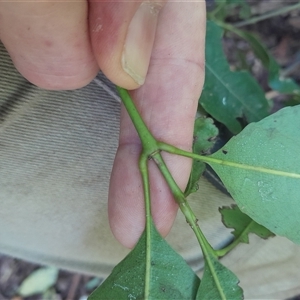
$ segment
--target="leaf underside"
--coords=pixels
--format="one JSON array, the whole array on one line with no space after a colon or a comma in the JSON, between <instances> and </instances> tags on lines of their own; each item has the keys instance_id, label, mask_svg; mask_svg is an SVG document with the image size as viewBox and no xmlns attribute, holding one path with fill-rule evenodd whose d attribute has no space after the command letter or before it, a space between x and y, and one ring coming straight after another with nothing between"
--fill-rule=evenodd
<instances>
[{"instance_id":1,"label":"leaf underside","mask_svg":"<svg viewBox=\"0 0 300 300\"><path fill-rule=\"evenodd\" d=\"M231 131L236 134L242 130L242 126L238 119L242 119L245 123L255 122L261 120L269 114L269 105L266 99L263 91L259 85L249 73L244 71L236 72L231 71L222 49L221 38L223 30L210 20L207 24L206 45L206 74L204 86L199 102L206 111L217 120L225 125Z\"/></svg>"},{"instance_id":2,"label":"leaf underside","mask_svg":"<svg viewBox=\"0 0 300 300\"><path fill-rule=\"evenodd\" d=\"M150 266L150 275L148 299L195 299L200 280L179 254L175 252L159 234L151 221L151 237L149 246L147 243L145 230L139 241L133 250L129 253L127 257L118 264L107 279L89 296L88 300L111 299L125 300L132 299L145 299L145 279L146 265ZM150 260L146 260L146 248L150 246Z\"/></svg>"},{"instance_id":3,"label":"leaf underside","mask_svg":"<svg viewBox=\"0 0 300 300\"><path fill-rule=\"evenodd\" d=\"M239 300L243 299L243 291L238 284L240 282L234 273L233 273L219 262L213 255L209 254L206 258L204 270L204 274L199 288L196 300L210 300L214 299L231 300Z\"/></svg>"},{"instance_id":4,"label":"leaf underside","mask_svg":"<svg viewBox=\"0 0 300 300\"><path fill-rule=\"evenodd\" d=\"M221 179L241 210L258 223L264 226L274 233L288 238L294 242L300 244L300 166L299 152L300 146L300 105L292 107L285 108L257 123L250 124L239 134L228 142L222 149L210 156L218 161L209 163Z\"/></svg>"}]
</instances>

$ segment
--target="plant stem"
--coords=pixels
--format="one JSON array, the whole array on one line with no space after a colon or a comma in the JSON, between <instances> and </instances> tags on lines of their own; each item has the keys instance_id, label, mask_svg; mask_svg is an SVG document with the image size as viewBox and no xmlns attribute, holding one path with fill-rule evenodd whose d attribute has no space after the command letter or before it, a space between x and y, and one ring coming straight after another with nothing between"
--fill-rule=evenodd
<instances>
[{"instance_id":1,"label":"plant stem","mask_svg":"<svg viewBox=\"0 0 300 300\"><path fill-rule=\"evenodd\" d=\"M180 149L168 144L163 143L159 143L159 148L161 151L165 151L174 154L187 157L207 163L211 165L214 164L222 165L236 168L264 173L280 176L288 177L293 178L300 178L300 174L283 171L280 170L270 169L263 167L249 165L241 163L237 163L232 161L220 159L218 158L212 157L212 155L208 156L204 156L193 153Z\"/></svg>"},{"instance_id":2,"label":"plant stem","mask_svg":"<svg viewBox=\"0 0 300 300\"><path fill-rule=\"evenodd\" d=\"M132 100L128 92L124 88L117 87L119 93L123 103L136 129L141 141L142 145L142 152L140 156L139 163L139 168L142 178L144 195L145 207L145 215L146 245L146 261L151 261L151 233L152 227L151 206L148 165L148 160L151 156L155 152L159 151L156 140L150 132L145 124ZM151 264L146 264L145 277L145 288L144 299L149 299L150 295L151 268Z\"/></svg>"},{"instance_id":3,"label":"plant stem","mask_svg":"<svg viewBox=\"0 0 300 300\"><path fill-rule=\"evenodd\" d=\"M268 13L255 17L251 18L247 20L243 21L233 24L233 26L238 27L240 27L256 23L272 17L286 13L296 9L299 9L300 7L300 3L297 3L297 4L286 6L277 10L272 11Z\"/></svg>"},{"instance_id":4,"label":"plant stem","mask_svg":"<svg viewBox=\"0 0 300 300\"><path fill-rule=\"evenodd\" d=\"M143 148L147 153L149 155L157 150L157 143L155 139L148 129L140 115L129 94L127 90L123 89L124 88L117 87L117 89L119 93L122 100L122 102L126 109L133 123L140 138Z\"/></svg>"},{"instance_id":5,"label":"plant stem","mask_svg":"<svg viewBox=\"0 0 300 300\"><path fill-rule=\"evenodd\" d=\"M206 257L210 253L215 254L215 250L211 246L205 237L200 228L197 222L198 221L184 195L184 194L178 186L174 179L170 173L160 153L158 152L153 155L153 158L158 167L165 179L175 199L178 204L180 209L184 215L188 224L190 225L196 236L202 250L204 256Z\"/></svg>"},{"instance_id":6,"label":"plant stem","mask_svg":"<svg viewBox=\"0 0 300 300\"><path fill-rule=\"evenodd\" d=\"M239 239L234 239L230 244L223 248L219 250L215 250L215 254L219 257L223 257L224 256L237 246L237 245L241 243L241 240Z\"/></svg>"},{"instance_id":7,"label":"plant stem","mask_svg":"<svg viewBox=\"0 0 300 300\"><path fill-rule=\"evenodd\" d=\"M167 144L157 142L146 126L135 106L131 98L126 90L118 87L119 92L123 103L140 137L143 147L139 162L139 166L143 182L146 211L146 227L147 237L150 237L151 208L150 201L150 197L149 180L147 162L151 157L154 160L165 179L171 190L174 197L192 230L193 230L202 249L204 256L207 256L209 252L215 256L214 250L208 242L197 224L197 219L185 198L183 193L180 189L170 173L160 153L160 146ZM147 276L146 280L148 280Z\"/></svg>"},{"instance_id":8,"label":"plant stem","mask_svg":"<svg viewBox=\"0 0 300 300\"><path fill-rule=\"evenodd\" d=\"M142 178L143 184L144 198L145 204L146 232L146 261L150 261L151 259L151 227L152 229L151 222L152 222L151 217L151 206L150 195L149 178L149 174L147 162L148 162L148 158L145 154L141 154L139 161L139 168ZM151 264L146 264L145 279L145 290L144 299L149 299L151 275Z\"/></svg>"},{"instance_id":9,"label":"plant stem","mask_svg":"<svg viewBox=\"0 0 300 300\"><path fill-rule=\"evenodd\" d=\"M150 196L149 179L149 175L148 166L147 161L148 163L148 157L144 154L142 153L139 160L139 169L142 177L144 196L145 203L146 221L151 215L151 205Z\"/></svg>"}]
</instances>

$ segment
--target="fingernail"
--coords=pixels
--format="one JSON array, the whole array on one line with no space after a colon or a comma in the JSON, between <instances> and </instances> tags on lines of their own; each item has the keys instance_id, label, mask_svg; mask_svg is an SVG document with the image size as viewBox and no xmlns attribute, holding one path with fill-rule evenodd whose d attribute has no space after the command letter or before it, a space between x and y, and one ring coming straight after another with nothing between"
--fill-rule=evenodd
<instances>
[{"instance_id":1,"label":"fingernail","mask_svg":"<svg viewBox=\"0 0 300 300\"><path fill-rule=\"evenodd\" d=\"M122 66L125 72L131 76L135 82L141 85L144 83L148 69L153 45L154 41L159 11L161 9L162 5L156 3L144 2L139 7L132 19L129 25L122 55Z\"/></svg>"}]
</instances>

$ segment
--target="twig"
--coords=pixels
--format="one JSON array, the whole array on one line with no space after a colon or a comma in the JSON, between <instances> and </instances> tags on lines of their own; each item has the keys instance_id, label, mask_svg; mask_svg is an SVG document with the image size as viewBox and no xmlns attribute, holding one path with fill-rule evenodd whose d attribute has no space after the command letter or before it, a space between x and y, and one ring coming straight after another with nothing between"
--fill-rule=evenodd
<instances>
[{"instance_id":1,"label":"twig","mask_svg":"<svg viewBox=\"0 0 300 300\"><path fill-rule=\"evenodd\" d=\"M241 27L247 25L253 24L264 20L272 17L286 13L296 9L300 9L300 3L299 3L292 5L281 8L259 16L251 18L247 20L243 21L233 24L236 27Z\"/></svg>"}]
</instances>

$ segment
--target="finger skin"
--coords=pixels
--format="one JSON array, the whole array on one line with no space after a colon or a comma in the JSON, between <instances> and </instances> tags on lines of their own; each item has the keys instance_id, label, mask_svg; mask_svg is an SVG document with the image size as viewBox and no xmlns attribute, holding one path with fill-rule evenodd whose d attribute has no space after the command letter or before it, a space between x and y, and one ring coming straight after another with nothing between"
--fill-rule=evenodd
<instances>
[{"instance_id":1,"label":"finger skin","mask_svg":"<svg viewBox=\"0 0 300 300\"><path fill-rule=\"evenodd\" d=\"M96 75L99 69L98 65L94 57L90 43L87 18L88 10L88 5L86 0L78 0L75 2L60 2L46 1L42 2L36 1L30 2L26 1L20 2L0 2L0 38L7 49L16 67L23 76L33 83L43 88L50 89L72 89L81 87L89 83Z\"/></svg>"},{"instance_id":2,"label":"finger skin","mask_svg":"<svg viewBox=\"0 0 300 300\"><path fill-rule=\"evenodd\" d=\"M108 1L78 0L74 2L54 2L49 0L41 2L37 1L30 2L26 1L16 2L0 2L0 39L7 49L16 67L22 75L37 86L47 89L75 89L86 85L95 77L100 68L107 77L114 83L128 89L135 89L141 85L135 81L124 70L121 63L125 40L128 33L128 27L142 1ZM151 53L153 41L146 38L144 48ZM161 8L166 0L154 1L152 6ZM143 60L147 61L147 54Z\"/></svg>"},{"instance_id":3,"label":"finger skin","mask_svg":"<svg viewBox=\"0 0 300 300\"><path fill-rule=\"evenodd\" d=\"M203 85L204 75L205 12L205 1L197 2L168 2L160 14L154 47L145 84L137 90L131 93L137 107L149 129L158 140L169 143L186 150L191 150L194 119L196 113L198 100ZM119 147L116 157L112 174L109 196L109 209L110 225L115 236L124 245L130 248L134 246L142 232L145 224L143 195L142 184L138 168L138 160L141 149L139 138L126 112L122 109ZM166 184L153 162L149 162L152 214L159 232L164 236L169 232L177 212L177 206ZM163 153L163 156L170 171L180 188L184 190L188 180L192 162L188 159Z\"/></svg>"},{"instance_id":4,"label":"finger skin","mask_svg":"<svg viewBox=\"0 0 300 300\"><path fill-rule=\"evenodd\" d=\"M131 48L129 52L133 60L138 66L145 65L147 71L151 52L153 45L153 41L152 37L154 37L157 24L157 16L167 0L146 1L142 4L142 1L108 1L102 2L90 0L89 4L90 10L90 16L89 14L91 40L94 53L101 70L111 81L118 85L130 90L138 88L141 84L133 79L124 69L123 55L125 51L126 39L128 37L130 29L136 29L133 31L140 31L139 42L138 46ZM130 27L132 21L140 7L143 6L146 14L139 18L139 23L132 27Z\"/></svg>"},{"instance_id":5,"label":"finger skin","mask_svg":"<svg viewBox=\"0 0 300 300\"><path fill-rule=\"evenodd\" d=\"M140 3L140 1L127 2L104 1L106 2L90 1L89 6L90 7L89 22L92 46L95 57L103 73L113 82L118 85L128 89L133 89L140 86L127 74L123 71L121 64L121 57L128 27L130 22Z\"/></svg>"}]
</instances>

